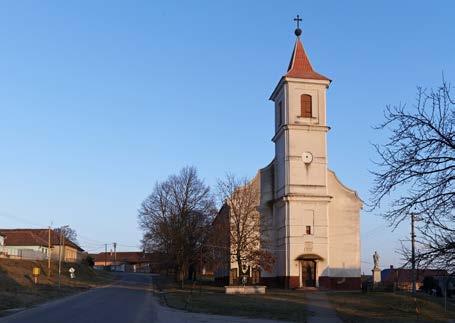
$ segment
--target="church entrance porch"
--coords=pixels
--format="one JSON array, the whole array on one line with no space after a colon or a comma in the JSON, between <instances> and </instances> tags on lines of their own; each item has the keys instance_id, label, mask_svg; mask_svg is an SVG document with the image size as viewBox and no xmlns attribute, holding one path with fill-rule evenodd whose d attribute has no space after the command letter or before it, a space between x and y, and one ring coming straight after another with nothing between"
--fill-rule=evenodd
<instances>
[{"instance_id":1,"label":"church entrance porch","mask_svg":"<svg viewBox=\"0 0 455 323\"><path fill-rule=\"evenodd\" d=\"M316 261L314 260L302 260L300 263L300 287L316 287Z\"/></svg>"},{"instance_id":2,"label":"church entrance porch","mask_svg":"<svg viewBox=\"0 0 455 323\"><path fill-rule=\"evenodd\" d=\"M301 288L308 287L312 288L319 287L318 280L317 272L318 268L318 262L323 258L316 254L303 254L296 258L299 263L299 283L298 287Z\"/></svg>"}]
</instances>

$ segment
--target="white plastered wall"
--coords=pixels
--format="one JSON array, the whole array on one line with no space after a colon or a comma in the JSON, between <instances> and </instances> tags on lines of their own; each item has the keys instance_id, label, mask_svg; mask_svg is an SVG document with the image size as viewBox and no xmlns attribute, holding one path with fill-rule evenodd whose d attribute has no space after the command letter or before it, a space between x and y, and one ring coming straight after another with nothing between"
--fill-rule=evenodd
<instances>
[{"instance_id":1,"label":"white plastered wall","mask_svg":"<svg viewBox=\"0 0 455 323\"><path fill-rule=\"evenodd\" d=\"M314 199L304 198L302 199L293 199L289 201L289 230L290 256L289 258L290 276L299 276L300 272L299 261L296 259L305 254L314 254L319 256L323 259L317 262L317 276L321 275L324 270L328 267L329 258L328 239L328 199L320 199L317 201ZM312 221L314 223L311 234L306 234L306 224Z\"/></svg>"},{"instance_id":2,"label":"white plastered wall","mask_svg":"<svg viewBox=\"0 0 455 323\"><path fill-rule=\"evenodd\" d=\"M362 202L355 192L344 186L337 178L333 171L328 171L329 194L333 197L329 207L329 251L330 255L329 259L330 265L327 272L324 276L339 277L360 277L361 273L360 252L360 211L362 207Z\"/></svg>"}]
</instances>

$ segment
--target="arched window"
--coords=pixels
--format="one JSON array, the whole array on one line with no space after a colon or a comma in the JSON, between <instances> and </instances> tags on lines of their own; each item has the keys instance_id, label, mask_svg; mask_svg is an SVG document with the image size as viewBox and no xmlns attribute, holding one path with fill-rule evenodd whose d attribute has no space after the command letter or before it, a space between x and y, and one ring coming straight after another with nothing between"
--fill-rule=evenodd
<instances>
[{"instance_id":1,"label":"arched window","mask_svg":"<svg viewBox=\"0 0 455 323\"><path fill-rule=\"evenodd\" d=\"M312 117L312 99L310 95L304 94L302 95L301 96L301 117L310 118Z\"/></svg>"},{"instance_id":2,"label":"arched window","mask_svg":"<svg viewBox=\"0 0 455 323\"><path fill-rule=\"evenodd\" d=\"M282 102L280 101L278 105L277 114L277 125L280 126L282 125L282 118L283 120L282 116L283 116Z\"/></svg>"}]
</instances>

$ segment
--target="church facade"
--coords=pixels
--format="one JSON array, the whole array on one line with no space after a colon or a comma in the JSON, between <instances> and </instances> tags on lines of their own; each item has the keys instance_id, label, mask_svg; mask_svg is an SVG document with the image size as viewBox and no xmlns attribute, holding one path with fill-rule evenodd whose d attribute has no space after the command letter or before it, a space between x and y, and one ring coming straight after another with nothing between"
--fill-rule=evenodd
<instances>
[{"instance_id":1,"label":"church facade","mask_svg":"<svg viewBox=\"0 0 455 323\"><path fill-rule=\"evenodd\" d=\"M251 185L259 186L258 209L261 216L270 226L263 247L271 251L275 259L273 268L270 272L260 271L261 283L289 288L314 287L333 289L360 289L361 264L360 259L360 211L363 203L356 192L342 184L333 171L328 168L327 143L327 134L330 129L327 125L326 93L331 83L330 79L314 71L305 52L298 28L296 32L297 38L287 72L279 81L270 98L274 104L275 130L272 140L275 146L275 157L269 165L259 170ZM235 263L230 263L229 273L237 270Z\"/></svg>"}]
</instances>

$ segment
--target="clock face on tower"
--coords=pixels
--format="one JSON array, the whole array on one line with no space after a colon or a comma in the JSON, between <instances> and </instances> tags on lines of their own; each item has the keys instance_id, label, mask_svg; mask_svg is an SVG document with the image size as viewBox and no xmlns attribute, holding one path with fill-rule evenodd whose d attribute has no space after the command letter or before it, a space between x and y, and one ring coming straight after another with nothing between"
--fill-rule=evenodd
<instances>
[{"instance_id":1,"label":"clock face on tower","mask_svg":"<svg viewBox=\"0 0 455 323\"><path fill-rule=\"evenodd\" d=\"M302 155L302 159L305 164L310 164L313 160L313 154L312 156L311 152L304 152Z\"/></svg>"}]
</instances>

